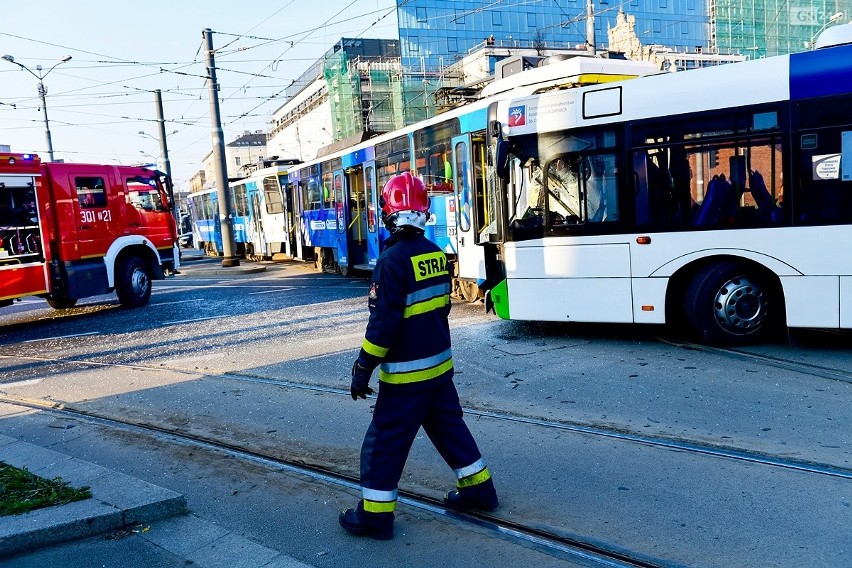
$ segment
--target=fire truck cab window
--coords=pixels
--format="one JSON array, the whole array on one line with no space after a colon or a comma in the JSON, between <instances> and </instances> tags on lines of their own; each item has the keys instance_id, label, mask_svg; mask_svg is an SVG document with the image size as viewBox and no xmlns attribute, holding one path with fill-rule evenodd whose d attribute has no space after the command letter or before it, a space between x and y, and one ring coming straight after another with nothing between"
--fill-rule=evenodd
<instances>
[{"instance_id":1,"label":"fire truck cab window","mask_svg":"<svg viewBox=\"0 0 852 568\"><path fill-rule=\"evenodd\" d=\"M146 180L141 180L127 179L127 199L130 204L139 209L150 211L163 211L164 208L161 196L156 186L145 183Z\"/></svg>"},{"instance_id":2,"label":"fire truck cab window","mask_svg":"<svg viewBox=\"0 0 852 568\"><path fill-rule=\"evenodd\" d=\"M101 208L106 207L106 196L104 179L100 177L76 177L75 184L79 205L82 209L91 208Z\"/></svg>"}]
</instances>

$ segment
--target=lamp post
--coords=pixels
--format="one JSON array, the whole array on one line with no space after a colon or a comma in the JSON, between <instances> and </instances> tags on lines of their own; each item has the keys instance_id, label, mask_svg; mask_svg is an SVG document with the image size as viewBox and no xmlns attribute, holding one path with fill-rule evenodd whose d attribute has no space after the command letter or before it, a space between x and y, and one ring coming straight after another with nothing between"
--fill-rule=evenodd
<instances>
[{"instance_id":1,"label":"lamp post","mask_svg":"<svg viewBox=\"0 0 852 568\"><path fill-rule=\"evenodd\" d=\"M815 49L816 40L819 35L829 26L844 17L844 12L838 12L831 15L826 23L825 23L814 33L809 42L805 41L805 48L811 49L811 50Z\"/></svg>"},{"instance_id":2,"label":"lamp post","mask_svg":"<svg viewBox=\"0 0 852 568\"><path fill-rule=\"evenodd\" d=\"M139 150L139 153L153 162L145 164L139 164L143 167L153 166L154 167L159 167L159 166L156 162L158 161L153 155L143 150Z\"/></svg>"},{"instance_id":3,"label":"lamp post","mask_svg":"<svg viewBox=\"0 0 852 568\"><path fill-rule=\"evenodd\" d=\"M36 66L37 73L33 71L24 65L16 61L12 55L6 54L1 58L28 72L39 80L38 87L38 91L41 101L44 118L46 139L50 161L54 162L54 154L46 104L46 98L47 90L42 81L55 67L72 59L70 55L65 56L44 73L42 73L43 68L40 64Z\"/></svg>"},{"instance_id":4,"label":"lamp post","mask_svg":"<svg viewBox=\"0 0 852 568\"><path fill-rule=\"evenodd\" d=\"M160 142L160 140L154 136L151 135L145 132L140 130L138 131L138 135ZM162 151L156 160L157 164L156 165L158 169L163 169L163 158Z\"/></svg>"},{"instance_id":5,"label":"lamp post","mask_svg":"<svg viewBox=\"0 0 852 568\"><path fill-rule=\"evenodd\" d=\"M158 141L160 146L160 155L157 161L157 168L163 170L167 175L171 181L173 187L172 175L167 144L165 127L162 112L162 108L160 91L158 89L155 94L158 104L159 139L141 130L137 132L139 135ZM179 224L180 215L179 208L174 191L170 191L169 196L171 203L172 213L177 224ZM175 134L179 131L175 130L170 134Z\"/></svg>"}]
</instances>

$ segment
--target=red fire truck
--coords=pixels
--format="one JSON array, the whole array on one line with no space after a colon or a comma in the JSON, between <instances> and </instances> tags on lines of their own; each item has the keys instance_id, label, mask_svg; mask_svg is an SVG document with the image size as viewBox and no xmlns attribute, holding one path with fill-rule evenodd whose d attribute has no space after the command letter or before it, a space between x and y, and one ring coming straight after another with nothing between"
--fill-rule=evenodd
<instances>
[{"instance_id":1,"label":"red fire truck","mask_svg":"<svg viewBox=\"0 0 852 568\"><path fill-rule=\"evenodd\" d=\"M153 279L162 279L175 272L180 265L175 223L170 211L171 182L165 174L140 167L82 164L42 163L37 155L0 153L0 306L10 305L14 300L27 296L43 297L54 309L72 308L79 298L115 292L124 306L135 307L145 305L149 301Z\"/></svg>"}]
</instances>

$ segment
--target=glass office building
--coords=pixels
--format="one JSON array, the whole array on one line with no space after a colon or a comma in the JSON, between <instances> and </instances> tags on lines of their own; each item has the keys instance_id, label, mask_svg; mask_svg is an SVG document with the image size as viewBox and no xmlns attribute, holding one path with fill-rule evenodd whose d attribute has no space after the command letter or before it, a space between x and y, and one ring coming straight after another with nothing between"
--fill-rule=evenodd
<instances>
[{"instance_id":1,"label":"glass office building","mask_svg":"<svg viewBox=\"0 0 852 568\"><path fill-rule=\"evenodd\" d=\"M497 47L552 48L566 48L584 44L586 40L586 0L505 0L501 2L464 0L398 0L397 9L402 65L410 73L434 74L486 43L492 35ZM599 49L606 45L608 27L615 25L619 9L636 17L637 34L643 45L658 44L684 51L694 51L707 47L709 34L708 2L704 0L593 0L595 41Z\"/></svg>"}]
</instances>

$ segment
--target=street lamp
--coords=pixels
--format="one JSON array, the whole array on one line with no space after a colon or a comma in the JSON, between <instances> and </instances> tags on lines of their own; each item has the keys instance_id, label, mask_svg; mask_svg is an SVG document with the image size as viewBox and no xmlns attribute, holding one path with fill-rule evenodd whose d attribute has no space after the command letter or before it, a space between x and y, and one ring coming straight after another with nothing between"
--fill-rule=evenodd
<instances>
[{"instance_id":1,"label":"street lamp","mask_svg":"<svg viewBox=\"0 0 852 568\"><path fill-rule=\"evenodd\" d=\"M138 131L138 135L149 138L158 142L159 144L160 140L159 139L141 130ZM162 154L156 159L157 165L156 163L157 168L162 168Z\"/></svg>"},{"instance_id":2,"label":"street lamp","mask_svg":"<svg viewBox=\"0 0 852 568\"><path fill-rule=\"evenodd\" d=\"M46 98L47 90L43 84L43 80L55 67L72 59L72 56L66 55L43 74L41 65L36 66L37 73L33 71L24 65L16 61L12 55L6 54L1 58L15 65L28 72L39 80L38 87L44 118L46 138L50 161L54 162L54 155L51 135L46 105Z\"/></svg>"},{"instance_id":3,"label":"street lamp","mask_svg":"<svg viewBox=\"0 0 852 568\"><path fill-rule=\"evenodd\" d=\"M166 144L164 140L151 135L144 131L138 131L138 135L149 138L156 141L160 144L160 155L158 159L158 167L162 169L166 168L166 164L168 161L168 153ZM177 134L179 130L175 130L170 133L173 134ZM165 132L162 133L165 135Z\"/></svg>"},{"instance_id":4,"label":"street lamp","mask_svg":"<svg viewBox=\"0 0 852 568\"><path fill-rule=\"evenodd\" d=\"M811 38L810 42L806 41L804 43L805 48L811 49L815 49L817 36L818 36L829 26L844 17L844 12L837 12L830 16L827 22L823 24Z\"/></svg>"}]
</instances>

